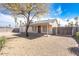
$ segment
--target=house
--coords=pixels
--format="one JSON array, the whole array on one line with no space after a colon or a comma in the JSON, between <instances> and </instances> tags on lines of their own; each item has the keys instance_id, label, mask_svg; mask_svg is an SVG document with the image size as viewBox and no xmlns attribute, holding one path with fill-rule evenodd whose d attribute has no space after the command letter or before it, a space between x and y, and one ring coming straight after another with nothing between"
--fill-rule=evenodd
<instances>
[{"instance_id":1,"label":"house","mask_svg":"<svg viewBox=\"0 0 79 59\"><path fill-rule=\"evenodd\" d=\"M55 34L57 33L56 29L58 26L59 23L61 26L61 21L60 23L59 19L47 19L49 20L44 20L36 21L30 24L30 26L28 30L28 32L35 33L42 33ZM25 26L23 24L20 28L20 32L25 32ZM63 22L62 21L62 23L63 23Z\"/></svg>"},{"instance_id":2,"label":"house","mask_svg":"<svg viewBox=\"0 0 79 59\"><path fill-rule=\"evenodd\" d=\"M32 28L32 31L35 33L47 33L52 34L53 31L51 30L55 27L57 27L57 24L56 19L51 20L53 19L50 20L49 18L49 20L37 21L36 22L31 24Z\"/></svg>"}]
</instances>

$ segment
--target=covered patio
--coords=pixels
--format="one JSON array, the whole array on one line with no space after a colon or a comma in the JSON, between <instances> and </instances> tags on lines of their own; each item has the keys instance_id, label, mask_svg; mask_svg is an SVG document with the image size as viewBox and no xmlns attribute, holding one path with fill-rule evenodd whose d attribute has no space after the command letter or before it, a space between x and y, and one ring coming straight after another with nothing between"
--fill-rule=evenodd
<instances>
[{"instance_id":1,"label":"covered patio","mask_svg":"<svg viewBox=\"0 0 79 59\"><path fill-rule=\"evenodd\" d=\"M32 30L32 32L37 33L46 33L53 34L51 33L52 31L52 25L51 25L48 23L34 23L36 24L31 24Z\"/></svg>"}]
</instances>

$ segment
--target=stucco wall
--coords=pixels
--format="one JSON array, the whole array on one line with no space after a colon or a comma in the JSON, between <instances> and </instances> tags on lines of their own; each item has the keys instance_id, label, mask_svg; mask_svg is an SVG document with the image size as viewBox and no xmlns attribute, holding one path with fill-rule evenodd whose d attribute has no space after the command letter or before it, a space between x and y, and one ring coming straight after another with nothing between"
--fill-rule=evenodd
<instances>
[{"instance_id":1,"label":"stucco wall","mask_svg":"<svg viewBox=\"0 0 79 59\"><path fill-rule=\"evenodd\" d=\"M38 26L31 26L29 27L28 32L32 32L32 33L38 33ZM38 25L41 26L41 33L47 33L47 25ZM51 33L52 34L52 26L51 25L48 25L48 32L50 34ZM20 32L25 32L25 27L20 27ZM36 30L34 28L36 27ZM44 27L46 28L44 29ZM34 30L33 29L34 29ZM46 29L46 30L45 29ZM44 31L45 30L45 31Z\"/></svg>"},{"instance_id":2,"label":"stucco wall","mask_svg":"<svg viewBox=\"0 0 79 59\"><path fill-rule=\"evenodd\" d=\"M20 27L20 32L25 32L25 27ZM29 27L28 32L32 32L32 27Z\"/></svg>"}]
</instances>

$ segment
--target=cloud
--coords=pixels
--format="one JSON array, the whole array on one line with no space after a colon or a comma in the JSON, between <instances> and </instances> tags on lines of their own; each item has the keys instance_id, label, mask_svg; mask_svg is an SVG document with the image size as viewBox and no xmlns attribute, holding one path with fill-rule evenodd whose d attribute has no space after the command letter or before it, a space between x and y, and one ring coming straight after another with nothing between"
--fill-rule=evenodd
<instances>
[{"instance_id":1,"label":"cloud","mask_svg":"<svg viewBox=\"0 0 79 59\"><path fill-rule=\"evenodd\" d=\"M57 16L62 14L62 10L60 5L56 10L54 15L56 15Z\"/></svg>"},{"instance_id":2,"label":"cloud","mask_svg":"<svg viewBox=\"0 0 79 59\"><path fill-rule=\"evenodd\" d=\"M13 27L14 25L13 26L14 23L14 19L9 15L0 13L0 26L8 26L10 23Z\"/></svg>"}]
</instances>

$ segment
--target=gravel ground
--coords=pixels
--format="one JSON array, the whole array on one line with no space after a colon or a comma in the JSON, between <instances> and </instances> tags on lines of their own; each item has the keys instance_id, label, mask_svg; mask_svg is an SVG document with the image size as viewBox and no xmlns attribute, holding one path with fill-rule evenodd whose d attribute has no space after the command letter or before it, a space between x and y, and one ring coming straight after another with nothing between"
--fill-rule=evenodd
<instances>
[{"instance_id":1,"label":"gravel ground","mask_svg":"<svg viewBox=\"0 0 79 59\"><path fill-rule=\"evenodd\" d=\"M3 48L0 53L0 55L9 56L74 56L77 54L72 53L69 49L76 46L77 44L73 38L72 37L68 37L56 36L51 35L47 37L42 35L38 37L34 37L37 35L32 35L31 37L33 38L27 38L15 35L18 33L5 32L1 32L0 35L0 36L4 36L8 39L7 40L4 47Z\"/></svg>"}]
</instances>

